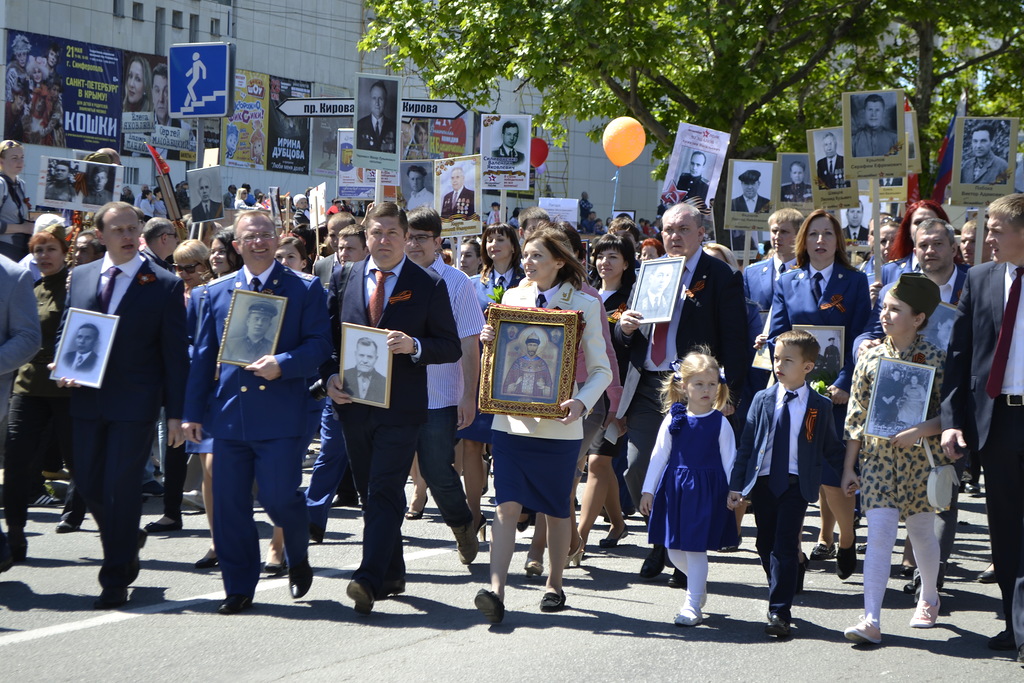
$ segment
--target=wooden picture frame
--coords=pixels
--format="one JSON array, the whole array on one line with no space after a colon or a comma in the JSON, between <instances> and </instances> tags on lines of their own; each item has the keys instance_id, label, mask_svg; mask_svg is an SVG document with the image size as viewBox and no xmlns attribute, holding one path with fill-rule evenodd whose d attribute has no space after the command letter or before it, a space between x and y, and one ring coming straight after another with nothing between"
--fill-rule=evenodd
<instances>
[{"instance_id":1,"label":"wooden picture frame","mask_svg":"<svg viewBox=\"0 0 1024 683\"><path fill-rule=\"evenodd\" d=\"M936 367L904 361L892 358L880 358L875 370L870 401L864 431L865 435L886 439L926 420L929 406Z\"/></svg>"},{"instance_id":2,"label":"wooden picture frame","mask_svg":"<svg viewBox=\"0 0 1024 683\"><path fill-rule=\"evenodd\" d=\"M342 322L340 363L339 374L342 380L344 392L350 395L353 403L359 403L387 409L390 405L392 379L393 357L387 346L388 330Z\"/></svg>"},{"instance_id":3,"label":"wooden picture frame","mask_svg":"<svg viewBox=\"0 0 1024 683\"><path fill-rule=\"evenodd\" d=\"M552 418L564 417L566 411L559 406L574 394L576 357L582 333L582 314L578 311L549 310L493 304L487 308L487 323L495 329L495 341L484 345L479 402L481 412L529 417Z\"/></svg>"},{"instance_id":4,"label":"wooden picture frame","mask_svg":"<svg viewBox=\"0 0 1024 683\"><path fill-rule=\"evenodd\" d=\"M845 327L839 326L793 325L793 330L801 330L810 333L819 343L820 348L819 355L814 368L807 376L807 381L811 382L822 380L830 386L834 383L845 362Z\"/></svg>"},{"instance_id":5,"label":"wooden picture frame","mask_svg":"<svg viewBox=\"0 0 1024 683\"><path fill-rule=\"evenodd\" d=\"M644 323L671 322L679 301L679 295L685 264L685 258L659 258L641 262L636 284L634 288L630 308L642 314Z\"/></svg>"},{"instance_id":6,"label":"wooden picture frame","mask_svg":"<svg viewBox=\"0 0 1024 683\"><path fill-rule=\"evenodd\" d=\"M286 297L260 293L242 289L237 289L232 292L232 299L218 354L217 362L241 366L246 366L266 355L274 355L281 332L287 301ZM258 317L253 320L253 330L248 329L250 313L256 313Z\"/></svg>"},{"instance_id":7,"label":"wooden picture frame","mask_svg":"<svg viewBox=\"0 0 1024 683\"><path fill-rule=\"evenodd\" d=\"M62 378L73 380L80 386L95 388L101 388L112 348L112 344L120 316L69 307L60 342L55 355L55 366L50 375L50 379L57 380Z\"/></svg>"}]
</instances>

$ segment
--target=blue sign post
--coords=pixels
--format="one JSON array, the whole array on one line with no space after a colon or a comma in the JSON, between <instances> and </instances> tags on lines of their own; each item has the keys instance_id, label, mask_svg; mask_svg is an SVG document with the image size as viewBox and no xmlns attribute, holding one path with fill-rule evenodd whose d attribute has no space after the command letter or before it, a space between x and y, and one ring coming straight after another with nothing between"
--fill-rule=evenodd
<instances>
[{"instance_id":1,"label":"blue sign post","mask_svg":"<svg viewBox=\"0 0 1024 683\"><path fill-rule=\"evenodd\" d=\"M173 118L212 118L225 117L231 114L233 101L232 94L234 45L229 43L193 43L170 46L168 58L170 114Z\"/></svg>"}]
</instances>

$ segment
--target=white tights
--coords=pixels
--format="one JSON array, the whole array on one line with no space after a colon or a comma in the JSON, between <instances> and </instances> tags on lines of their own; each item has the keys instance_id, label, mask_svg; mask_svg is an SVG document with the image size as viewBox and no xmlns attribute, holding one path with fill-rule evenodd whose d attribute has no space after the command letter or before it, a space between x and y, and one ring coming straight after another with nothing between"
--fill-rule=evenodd
<instances>
[{"instance_id":1,"label":"white tights","mask_svg":"<svg viewBox=\"0 0 1024 683\"><path fill-rule=\"evenodd\" d=\"M896 540L900 513L894 508L868 509L865 514L868 522L868 540L864 563L864 588L865 618L880 627L880 611L891 568L892 551ZM915 560L920 573L922 589L921 598L933 605L939 600L936 586L940 554L939 543L934 530L936 513L926 512L910 516L905 523L912 543Z\"/></svg>"},{"instance_id":2,"label":"white tights","mask_svg":"<svg viewBox=\"0 0 1024 683\"><path fill-rule=\"evenodd\" d=\"M673 565L687 576L687 607L699 614L701 602L706 593L706 586L708 574L708 558L706 552L697 552L668 549L667 554Z\"/></svg>"}]
</instances>

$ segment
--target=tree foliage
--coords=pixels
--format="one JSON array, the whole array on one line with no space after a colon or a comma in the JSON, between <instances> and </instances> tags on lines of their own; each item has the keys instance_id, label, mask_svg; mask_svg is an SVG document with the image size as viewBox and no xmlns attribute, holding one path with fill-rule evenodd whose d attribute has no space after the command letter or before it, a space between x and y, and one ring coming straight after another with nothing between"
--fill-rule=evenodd
<instances>
[{"instance_id":1,"label":"tree foliage","mask_svg":"<svg viewBox=\"0 0 1024 683\"><path fill-rule=\"evenodd\" d=\"M903 87L919 115L922 152L929 160L962 93L968 93L971 114L1015 115L1021 107L1019 76L1024 66L1024 6L1003 0L977 0L971 3L938 3L921 0L675 0L492 0L367 0L376 14L360 47L389 50L388 66L413 69L436 96L456 97L483 110L493 105L500 79L543 93L541 112L535 120L558 139L565 135L564 122L630 115L640 120L656 144L655 155L664 159L670 152L678 122L685 121L731 133L730 157L773 158L777 152L805 150L805 129L841 124L840 94L844 91Z\"/></svg>"}]
</instances>

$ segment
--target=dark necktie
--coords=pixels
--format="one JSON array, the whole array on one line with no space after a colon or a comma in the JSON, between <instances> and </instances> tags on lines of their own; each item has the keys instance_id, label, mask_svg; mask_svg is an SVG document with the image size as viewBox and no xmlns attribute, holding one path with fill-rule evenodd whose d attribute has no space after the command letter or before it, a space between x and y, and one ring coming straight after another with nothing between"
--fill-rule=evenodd
<instances>
[{"instance_id":1,"label":"dark necktie","mask_svg":"<svg viewBox=\"0 0 1024 683\"><path fill-rule=\"evenodd\" d=\"M256 292L261 292L262 284L258 277L253 277L250 284L251 288L251 291Z\"/></svg>"},{"instance_id":2,"label":"dark necktie","mask_svg":"<svg viewBox=\"0 0 1024 683\"><path fill-rule=\"evenodd\" d=\"M789 487L789 467L790 455L789 451L790 439L790 427L791 423L788 403L797 396L796 392L787 391L784 398L781 414L775 429L769 475L769 489L777 497L782 495Z\"/></svg>"},{"instance_id":3,"label":"dark necktie","mask_svg":"<svg viewBox=\"0 0 1024 683\"><path fill-rule=\"evenodd\" d=\"M813 277L812 293L816 302L821 300L823 292L822 285L823 277L822 273L818 272Z\"/></svg>"},{"instance_id":4,"label":"dark necktie","mask_svg":"<svg viewBox=\"0 0 1024 683\"><path fill-rule=\"evenodd\" d=\"M1016 267L1016 276L1011 285L992 361L990 374L986 387L986 392L990 398L996 399L1002 392L1002 387L1009 356L1010 348L1018 311L1021 294L1021 281L1024 276L1024 267Z\"/></svg>"},{"instance_id":5,"label":"dark necktie","mask_svg":"<svg viewBox=\"0 0 1024 683\"><path fill-rule=\"evenodd\" d=\"M829 175L833 175L834 173L833 160L829 158L828 165L828 173Z\"/></svg>"},{"instance_id":6,"label":"dark necktie","mask_svg":"<svg viewBox=\"0 0 1024 683\"><path fill-rule=\"evenodd\" d=\"M498 277L497 286L498 287L502 287L502 289L505 285L505 279L503 275L502 275Z\"/></svg>"},{"instance_id":7,"label":"dark necktie","mask_svg":"<svg viewBox=\"0 0 1024 683\"><path fill-rule=\"evenodd\" d=\"M785 263L781 263L779 267L778 272L779 275L785 273L786 269Z\"/></svg>"},{"instance_id":8,"label":"dark necktie","mask_svg":"<svg viewBox=\"0 0 1024 683\"><path fill-rule=\"evenodd\" d=\"M116 266L111 266L106 272L108 279L100 294L100 305L102 313L108 313L110 304L113 294L116 278L122 271Z\"/></svg>"},{"instance_id":9,"label":"dark necktie","mask_svg":"<svg viewBox=\"0 0 1024 683\"><path fill-rule=\"evenodd\" d=\"M376 286L371 296L369 304L369 315L371 326L377 326L382 316L384 307L385 283L387 278L393 274L388 271L375 270Z\"/></svg>"},{"instance_id":10,"label":"dark necktie","mask_svg":"<svg viewBox=\"0 0 1024 683\"><path fill-rule=\"evenodd\" d=\"M540 293L537 297L537 308L544 308L547 302L544 294Z\"/></svg>"}]
</instances>

